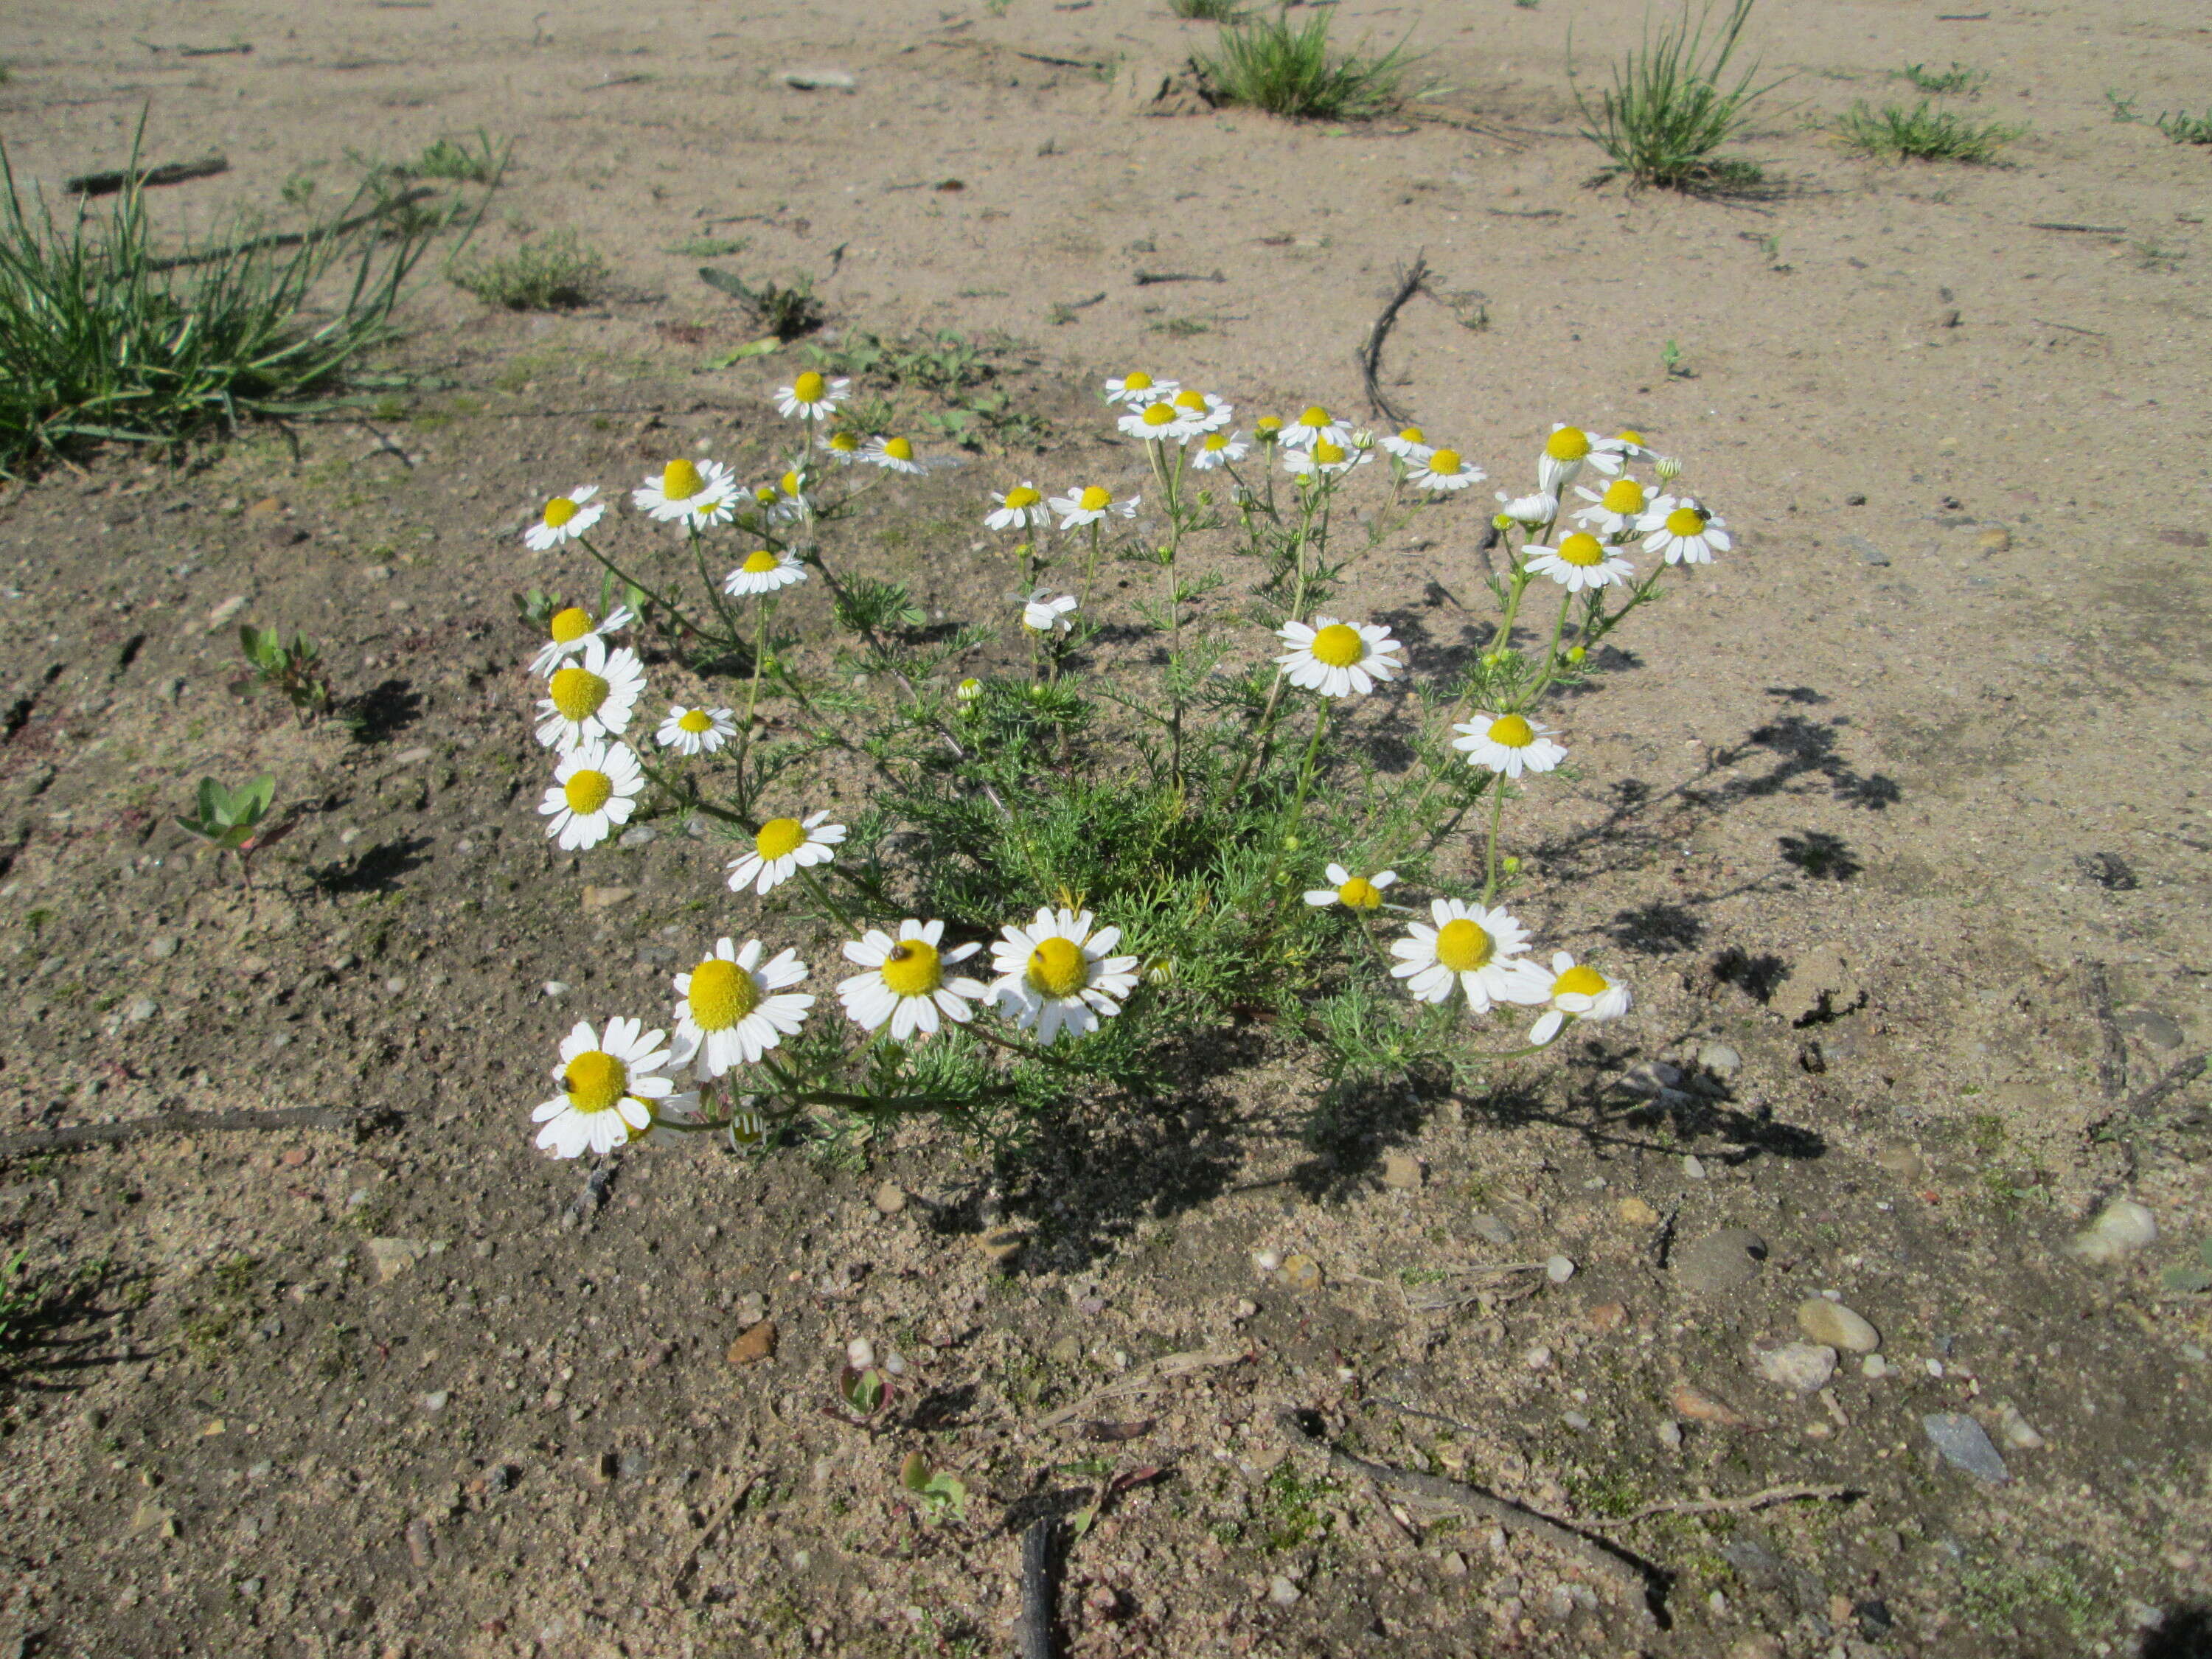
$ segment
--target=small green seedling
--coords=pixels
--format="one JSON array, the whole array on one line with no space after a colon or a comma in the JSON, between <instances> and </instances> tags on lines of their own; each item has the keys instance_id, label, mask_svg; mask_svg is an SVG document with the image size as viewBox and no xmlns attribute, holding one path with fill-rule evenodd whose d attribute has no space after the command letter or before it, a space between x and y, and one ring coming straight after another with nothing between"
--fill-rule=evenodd
<instances>
[{"instance_id":1,"label":"small green seedling","mask_svg":"<svg viewBox=\"0 0 2212 1659\"><path fill-rule=\"evenodd\" d=\"M840 1401L848 1412L862 1425L872 1424L887 1410L895 1394L895 1387L887 1373L878 1368L856 1368L848 1364L842 1369L836 1389Z\"/></svg>"},{"instance_id":2,"label":"small green seedling","mask_svg":"<svg viewBox=\"0 0 2212 1659\"><path fill-rule=\"evenodd\" d=\"M750 286L734 274L702 265L696 273L706 285L740 301L751 309L758 321L780 342L788 342L818 329L825 319L825 310L814 294L812 276L803 274L787 287L768 282Z\"/></svg>"},{"instance_id":3,"label":"small green seedling","mask_svg":"<svg viewBox=\"0 0 2212 1659\"><path fill-rule=\"evenodd\" d=\"M237 857L245 882L251 886L250 858L289 831L289 821L264 829L275 790L274 775L264 775L234 790L215 778L203 778L198 785L196 812L176 819L179 826L222 853L228 852Z\"/></svg>"},{"instance_id":4,"label":"small green seedling","mask_svg":"<svg viewBox=\"0 0 2212 1659\"><path fill-rule=\"evenodd\" d=\"M1662 343L1662 360L1665 374L1668 379L1695 379L1694 371L1688 368L1684 356L1675 340L1669 338Z\"/></svg>"},{"instance_id":5,"label":"small green seedling","mask_svg":"<svg viewBox=\"0 0 2212 1659\"><path fill-rule=\"evenodd\" d=\"M2212 145L2212 106L2209 106L2203 116L2191 116L2185 112L2162 112L2154 120L2155 126L2173 143L2197 145Z\"/></svg>"},{"instance_id":6,"label":"small green seedling","mask_svg":"<svg viewBox=\"0 0 2212 1659\"><path fill-rule=\"evenodd\" d=\"M276 629L262 629L247 623L240 628L240 648L252 672L232 683L232 690L246 697L264 690L278 691L289 700L303 726L327 714L332 700L328 679L321 666L319 647L304 635L296 633L288 646Z\"/></svg>"},{"instance_id":7,"label":"small green seedling","mask_svg":"<svg viewBox=\"0 0 2212 1659\"><path fill-rule=\"evenodd\" d=\"M947 1471L933 1471L927 1454L918 1449L908 1455L900 1469L900 1483L912 1503L918 1516L926 1525L937 1525L949 1516L965 1521L968 1489L958 1477Z\"/></svg>"},{"instance_id":8,"label":"small green seedling","mask_svg":"<svg viewBox=\"0 0 2212 1659\"><path fill-rule=\"evenodd\" d=\"M1923 64L1909 64L1899 74L1919 91L1933 94L1972 94L1989 79L1987 72L1954 60L1946 70L1934 70Z\"/></svg>"}]
</instances>

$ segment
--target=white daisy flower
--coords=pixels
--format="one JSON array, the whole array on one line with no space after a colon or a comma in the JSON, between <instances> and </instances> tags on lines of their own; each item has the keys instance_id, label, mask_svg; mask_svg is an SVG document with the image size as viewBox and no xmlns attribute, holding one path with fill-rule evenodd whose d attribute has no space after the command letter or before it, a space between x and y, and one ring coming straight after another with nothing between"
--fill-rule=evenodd
<instances>
[{"instance_id":1,"label":"white daisy flower","mask_svg":"<svg viewBox=\"0 0 2212 1659\"><path fill-rule=\"evenodd\" d=\"M1625 1016L1633 1003L1629 988L1609 981L1591 966L1577 964L1571 954L1562 951L1553 954L1548 973L1534 962L1522 964L1523 972L1540 994L1533 1000L1551 1005L1530 1030L1530 1044L1541 1047L1551 1042L1571 1018L1605 1020Z\"/></svg>"},{"instance_id":2,"label":"white daisy flower","mask_svg":"<svg viewBox=\"0 0 2212 1659\"><path fill-rule=\"evenodd\" d=\"M1050 514L1041 492L1027 480L994 498L997 506L986 517L986 526L994 530L1039 530L1049 527Z\"/></svg>"},{"instance_id":3,"label":"white daisy flower","mask_svg":"<svg viewBox=\"0 0 2212 1659\"><path fill-rule=\"evenodd\" d=\"M588 611L572 605L555 613L548 621L549 642L542 647L530 665L532 674L550 675L566 657L586 649L587 641L605 638L635 621L635 613L626 605L617 606L604 621L595 624Z\"/></svg>"},{"instance_id":4,"label":"white daisy flower","mask_svg":"<svg viewBox=\"0 0 2212 1659\"><path fill-rule=\"evenodd\" d=\"M1528 568L1558 581L1571 593L1633 581L1634 568L1627 559L1587 532L1577 531L1561 538L1557 548L1530 546L1523 549Z\"/></svg>"},{"instance_id":5,"label":"white daisy flower","mask_svg":"<svg viewBox=\"0 0 2212 1659\"><path fill-rule=\"evenodd\" d=\"M1469 763L1516 780L1526 773L1540 773L1553 769L1565 759L1567 750L1547 736L1553 728L1535 724L1518 714L1494 714L1478 711L1470 722L1455 725L1451 729L1464 735L1454 740L1453 746L1467 754Z\"/></svg>"},{"instance_id":6,"label":"white daisy flower","mask_svg":"<svg viewBox=\"0 0 2212 1659\"><path fill-rule=\"evenodd\" d=\"M603 1039L588 1022L579 1022L560 1044L561 1064L551 1073L562 1092L533 1109L532 1121L542 1125L535 1145L558 1158L573 1158L587 1152L602 1155L652 1132L659 1120L696 1116L696 1094L677 1091L674 1081L665 1074L672 1061L663 1030L645 1031L640 1020L617 1018L606 1022Z\"/></svg>"},{"instance_id":7,"label":"white daisy flower","mask_svg":"<svg viewBox=\"0 0 2212 1659\"><path fill-rule=\"evenodd\" d=\"M1346 447L1325 438L1314 441L1309 447L1286 449L1283 459L1285 470L1296 476L1320 475L1334 476L1347 472L1354 466L1370 462L1372 458L1370 451Z\"/></svg>"},{"instance_id":8,"label":"white daisy flower","mask_svg":"<svg viewBox=\"0 0 2212 1659\"><path fill-rule=\"evenodd\" d=\"M1332 862L1325 867L1325 875L1331 886L1304 891L1304 902L1317 908L1338 904L1356 912L1376 909L1382 904L1382 892L1399 879L1395 872L1385 870L1370 877L1355 876L1340 864Z\"/></svg>"},{"instance_id":9,"label":"white daisy flower","mask_svg":"<svg viewBox=\"0 0 2212 1659\"><path fill-rule=\"evenodd\" d=\"M1648 446L1640 432L1626 428L1613 437L1596 440L1595 447L1620 454L1626 459L1652 459L1657 453Z\"/></svg>"},{"instance_id":10,"label":"white daisy flower","mask_svg":"<svg viewBox=\"0 0 2212 1659\"><path fill-rule=\"evenodd\" d=\"M1577 427L1557 424L1547 439L1539 461L1540 483L1544 494L1559 495L1585 465L1610 477L1622 470L1623 456L1617 441L1606 440Z\"/></svg>"},{"instance_id":11,"label":"white daisy flower","mask_svg":"<svg viewBox=\"0 0 2212 1659\"><path fill-rule=\"evenodd\" d=\"M1316 404L1304 409L1296 419L1280 427L1277 440L1287 449L1307 449L1322 441L1346 450L1352 447L1352 431L1332 417L1327 410Z\"/></svg>"},{"instance_id":12,"label":"white daisy flower","mask_svg":"<svg viewBox=\"0 0 2212 1659\"><path fill-rule=\"evenodd\" d=\"M840 465L851 465L863 459L864 440L860 434L848 428L841 428L819 436L817 446Z\"/></svg>"},{"instance_id":13,"label":"white daisy flower","mask_svg":"<svg viewBox=\"0 0 2212 1659\"><path fill-rule=\"evenodd\" d=\"M832 862L835 847L847 839L848 827L827 822L830 813L824 808L802 821L782 817L764 822L756 836L754 850L730 862L727 885L735 893L750 885L760 896L792 878L797 870Z\"/></svg>"},{"instance_id":14,"label":"white daisy flower","mask_svg":"<svg viewBox=\"0 0 2212 1659\"><path fill-rule=\"evenodd\" d=\"M1393 434L1383 434L1377 439L1378 445L1388 453L1402 460L1417 463L1425 460L1431 452L1422 428L1409 426Z\"/></svg>"},{"instance_id":15,"label":"white daisy flower","mask_svg":"<svg viewBox=\"0 0 2212 1659\"><path fill-rule=\"evenodd\" d=\"M1292 620L1278 630L1279 636L1291 649L1275 659L1293 685L1333 698L1371 693L1376 682L1394 679L1405 665L1396 654L1403 648L1383 624L1352 624L1321 614L1311 625Z\"/></svg>"},{"instance_id":16,"label":"white daisy flower","mask_svg":"<svg viewBox=\"0 0 2212 1659\"><path fill-rule=\"evenodd\" d=\"M553 782L541 800L539 811L549 818L546 834L563 851L578 851L600 844L630 817L645 780L637 757L626 744L586 742L563 754L556 765Z\"/></svg>"},{"instance_id":17,"label":"white daisy flower","mask_svg":"<svg viewBox=\"0 0 2212 1659\"><path fill-rule=\"evenodd\" d=\"M842 378L831 381L817 372L809 371L799 374L792 384L779 388L777 393L779 412L786 417L813 421L826 420L834 415L836 406L847 396L850 385L849 380Z\"/></svg>"},{"instance_id":18,"label":"white daisy flower","mask_svg":"<svg viewBox=\"0 0 2212 1659\"><path fill-rule=\"evenodd\" d=\"M1501 505L1498 518L1512 521L1532 532L1552 523L1557 517L1560 504L1558 497L1547 492L1510 498L1504 492L1496 492L1496 498Z\"/></svg>"},{"instance_id":19,"label":"white daisy flower","mask_svg":"<svg viewBox=\"0 0 2212 1659\"><path fill-rule=\"evenodd\" d=\"M1134 371L1117 379L1109 379L1105 383L1105 398L1108 402L1138 405L1173 396L1180 388L1178 383L1173 380L1158 381L1141 371Z\"/></svg>"},{"instance_id":20,"label":"white daisy flower","mask_svg":"<svg viewBox=\"0 0 2212 1659\"><path fill-rule=\"evenodd\" d=\"M1035 1028L1038 1040L1048 1048L1064 1030L1072 1039L1097 1030L1100 1017L1113 1018L1137 984L1138 957L1111 955L1121 936L1118 927L1094 929L1092 912L1040 908L1029 928L1009 924L994 946L994 969L1000 976L989 988L1000 1012L1023 1029Z\"/></svg>"},{"instance_id":21,"label":"white daisy flower","mask_svg":"<svg viewBox=\"0 0 2212 1659\"><path fill-rule=\"evenodd\" d=\"M1601 493L1577 485L1574 492L1590 504L1575 510L1571 517L1599 535L1609 538L1623 537L1633 531L1650 506L1650 498L1641 482L1624 475L1607 484Z\"/></svg>"},{"instance_id":22,"label":"white daisy flower","mask_svg":"<svg viewBox=\"0 0 2212 1659\"><path fill-rule=\"evenodd\" d=\"M534 551L544 552L587 533L604 514L606 504L592 501L598 492L597 485L583 485L564 495L552 496L543 507L540 520L524 532L526 545Z\"/></svg>"},{"instance_id":23,"label":"white daisy flower","mask_svg":"<svg viewBox=\"0 0 2212 1659\"><path fill-rule=\"evenodd\" d=\"M765 1053L778 1047L784 1036L798 1034L815 998L787 991L807 977L807 968L789 948L763 964L763 945L753 939L738 950L725 937L691 971L673 976L677 997L674 1066L696 1062L696 1076L702 1080L723 1075L741 1063L757 1063Z\"/></svg>"},{"instance_id":24,"label":"white daisy flower","mask_svg":"<svg viewBox=\"0 0 2212 1659\"><path fill-rule=\"evenodd\" d=\"M1517 969L1526 965L1514 960L1528 950L1528 938L1520 923L1502 908L1486 909L1455 900L1437 897L1431 905L1434 926L1410 923L1407 934L1392 942L1390 953L1400 959L1389 970L1393 976L1407 980L1407 988L1418 1000L1438 1004L1449 999L1455 984L1463 992L1473 1012L1483 1013L1499 1002L1540 1003L1549 994Z\"/></svg>"},{"instance_id":25,"label":"white daisy flower","mask_svg":"<svg viewBox=\"0 0 2212 1659\"><path fill-rule=\"evenodd\" d=\"M701 465L682 457L669 461L659 475L649 475L642 487L632 492L634 504L659 522L681 522L694 530L702 530L731 519L740 491L728 468L710 459Z\"/></svg>"},{"instance_id":26,"label":"white daisy flower","mask_svg":"<svg viewBox=\"0 0 2212 1659\"><path fill-rule=\"evenodd\" d=\"M1181 441L1193 435L1199 428L1194 426L1172 400L1162 399L1133 407L1117 420L1117 428L1126 435L1149 441Z\"/></svg>"},{"instance_id":27,"label":"white daisy flower","mask_svg":"<svg viewBox=\"0 0 2212 1659\"><path fill-rule=\"evenodd\" d=\"M1707 514L1695 497L1661 496L1637 525L1644 534L1643 546L1646 551L1662 554L1667 563L1711 563L1714 552L1727 550L1733 545L1723 519Z\"/></svg>"},{"instance_id":28,"label":"white daisy flower","mask_svg":"<svg viewBox=\"0 0 2212 1659\"><path fill-rule=\"evenodd\" d=\"M1108 489L1095 484L1048 501L1049 507L1060 516L1060 529L1063 532L1081 526L1100 522L1109 514L1126 518L1134 517L1142 497L1136 495L1117 502Z\"/></svg>"},{"instance_id":29,"label":"white daisy flower","mask_svg":"<svg viewBox=\"0 0 2212 1659\"><path fill-rule=\"evenodd\" d=\"M536 732L540 744L564 751L592 738L621 735L626 729L637 700L647 684L637 653L625 647L609 651L603 638L587 635L578 661L556 668L549 678L548 696L538 701L539 724Z\"/></svg>"},{"instance_id":30,"label":"white daisy flower","mask_svg":"<svg viewBox=\"0 0 2212 1659\"><path fill-rule=\"evenodd\" d=\"M1194 471L1214 470L1243 459L1249 448L1241 432L1217 429L1205 433L1191 448L1191 464Z\"/></svg>"},{"instance_id":31,"label":"white daisy flower","mask_svg":"<svg viewBox=\"0 0 2212 1659\"><path fill-rule=\"evenodd\" d=\"M911 441L902 436L879 436L869 440L862 453L862 459L889 471L910 475L921 475L926 469L916 460Z\"/></svg>"},{"instance_id":32,"label":"white daisy flower","mask_svg":"<svg viewBox=\"0 0 2212 1659\"><path fill-rule=\"evenodd\" d=\"M796 553L787 549L780 553L763 548L750 554L737 568L730 572L722 584L726 592L735 597L769 594L807 579L808 571Z\"/></svg>"},{"instance_id":33,"label":"white daisy flower","mask_svg":"<svg viewBox=\"0 0 2212 1659\"><path fill-rule=\"evenodd\" d=\"M1039 635L1066 634L1072 630L1071 615L1078 609L1079 602L1075 596L1063 593L1054 594L1042 587L1034 591L1023 608L1022 624L1024 629Z\"/></svg>"},{"instance_id":34,"label":"white daisy flower","mask_svg":"<svg viewBox=\"0 0 2212 1659\"><path fill-rule=\"evenodd\" d=\"M1487 477L1481 468L1465 463L1459 452L1448 448L1435 448L1409 472L1409 480L1418 487L1439 493L1461 491Z\"/></svg>"},{"instance_id":35,"label":"white daisy flower","mask_svg":"<svg viewBox=\"0 0 2212 1659\"><path fill-rule=\"evenodd\" d=\"M1212 431L1226 425L1233 414L1234 407L1216 395L1193 388L1181 388L1169 399L1176 409L1186 427L1196 432Z\"/></svg>"},{"instance_id":36,"label":"white daisy flower","mask_svg":"<svg viewBox=\"0 0 2212 1659\"><path fill-rule=\"evenodd\" d=\"M733 710L726 708L712 709L672 705L656 734L658 743L688 757L718 750L736 734Z\"/></svg>"},{"instance_id":37,"label":"white daisy flower","mask_svg":"<svg viewBox=\"0 0 2212 1659\"><path fill-rule=\"evenodd\" d=\"M972 1004L990 995L987 986L969 977L946 977L946 969L967 959L982 948L975 942L940 951L944 921L902 921L896 938L872 928L859 940L843 945L845 957L868 970L842 981L837 993L849 1017L871 1033L889 1024L892 1038L902 1042L933 1034L939 1027L939 1013L962 1024L973 1018Z\"/></svg>"}]
</instances>

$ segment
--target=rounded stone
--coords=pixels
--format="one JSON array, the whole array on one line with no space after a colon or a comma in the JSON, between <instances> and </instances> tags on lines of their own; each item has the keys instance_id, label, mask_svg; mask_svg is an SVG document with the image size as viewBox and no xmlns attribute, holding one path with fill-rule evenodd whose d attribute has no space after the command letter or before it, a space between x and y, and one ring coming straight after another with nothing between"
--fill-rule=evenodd
<instances>
[{"instance_id":1,"label":"rounded stone","mask_svg":"<svg viewBox=\"0 0 2212 1659\"><path fill-rule=\"evenodd\" d=\"M1796 1311L1798 1326L1811 1342L1850 1352L1871 1353L1881 1346L1881 1335L1873 1325L1850 1308L1818 1296L1802 1302Z\"/></svg>"},{"instance_id":2,"label":"rounded stone","mask_svg":"<svg viewBox=\"0 0 2212 1659\"><path fill-rule=\"evenodd\" d=\"M1769 1251L1765 1240L1756 1233L1743 1228L1726 1228L1692 1241L1676 1255L1674 1264L1676 1276L1687 1289L1704 1295L1721 1295L1742 1288L1753 1282Z\"/></svg>"}]
</instances>

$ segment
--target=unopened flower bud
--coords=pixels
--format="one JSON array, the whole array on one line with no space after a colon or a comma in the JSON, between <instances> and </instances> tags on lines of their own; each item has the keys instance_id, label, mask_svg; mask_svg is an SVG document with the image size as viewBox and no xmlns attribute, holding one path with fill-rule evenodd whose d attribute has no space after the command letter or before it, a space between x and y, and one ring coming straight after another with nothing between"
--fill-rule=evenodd
<instances>
[{"instance_id":1,"label":"unopened flower bud","mask_svg":"<svg viewBox=\"0 0 2212 1659\"><path fill-rule=\"evenodd\" d=\"M982 696L983 687L980 679L971 677L960 681L957 689L957 698L963 704L973 704Z\"/></svg>"},{"instance_id":2,"label":"unopened flower bud","mask_svg":"<svg viewBox=\"0 0 2212 1659\"><path fill-rule=\"evenodd\" d=\"M1571 664L1579 664L1586 659L1588 653L1586 648L1579 645L1569 648L1565 654L1566 660Z\"/></svg>"},{"instance_id":3,"label":"unopened flower bud","mask_svg":"<svg viewBox=\"0 0 2212 1659\"><path fill-rule=\"evenodd\" d=\"M1662 457L1656 462L1655 470L1659 481L1663 484L1670 483L1680 475L1684 464L1676 457Z\"/></svg>"},{"instance_id":4,"label":"unopened flower bud","mask_svg":"<svg viewBox=\"0 0 2212 1659\"><path fill-rule=\"evenodd\" d=\"M1501 867L1504 873L1509 874L1517 873L1521 866L1522 860L1516 856L1509 855L1501 860Z\"/></svg>"}]
</instances>

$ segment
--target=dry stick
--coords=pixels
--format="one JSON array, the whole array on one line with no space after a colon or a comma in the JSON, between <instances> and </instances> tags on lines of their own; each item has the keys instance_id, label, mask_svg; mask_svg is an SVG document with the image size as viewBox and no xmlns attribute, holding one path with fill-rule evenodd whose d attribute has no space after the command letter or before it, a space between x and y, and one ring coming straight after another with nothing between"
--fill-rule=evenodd
<instances>
[{"instance_id":1,"label":"dry stick","mask_svg":"<svg viewBox=\"0 0 2212 1659\"><path fill-rule=\"evenodd\" d=\"M1382 344L1403 306L1425 286L1430 274L1423 250L1418 250L1412 265L1400 268L1398 288L1375 322L1359 357L1365 395L1370 414L1384 416L1398 426L1407 424L1402 413L1381 391L1377 379Z\"/></svg>"},{"instance_id":2,"label":"dry stick","mask_svg":"<svg viewBox=\"0 0 2212 1659\"><path fill-rule=\"evenodd\" d=\"M1050 1430L1090 1413L1093 1407L1109 1399L1144 1389L1195 1370L1218 1368L1242 1362L1252 1357L1249 1348L1227 1351L1190 1351L1168 1355L1136 1368L1117 1382L1042 1418L1038 1427Z\"/></svg>"},{"instance_id":3,"label":"dry stick","mask_svg":"<svg viewBox=\"0 0 2212 1659\"><path fill-rule=\"evenodd\" d=\"M304 244L313 236L334 236L343 234L438 193L428 186L414 187L366 212L337 222L318 231L278 233L233 243L197 253L172 256L147 261L146 270L161 271L210 263L249 252Z\"/></svg>"},{"instance_id":4,"label":"dry stick","mask_svg":"<svg viewBox=\"0 0 2212 1659\"><path fill-rule=\"evenodd\" d=\"M2030 222L2029 228L2051 231L2112 235L2126 234L2126 227L2065 222Z\"/></svg>"},{"instance_id":5,"label":"dry stick","mask_svg":"<svg viewBox=\"0 0 2212 1659\"><path fill-rule=\"evenodd\" d=\"M95 197L116 193L133 185L143 188L166 185L226 173L229 165L226 157L218 154L190 161L167 163L134 173L129 169L106 170L75 176L64 180L64 193Z\"/></svg>"},{"instance_id":6,"label":"dry stick","mask_svg":"<svg viewBox=\"0 0 2212 1659\"><path fill-rule=\"evenodd\" d=\"M1017 1629L1022 1659L1053 1659L1054 1603L1051 1556L1055 1522L1048 1516L1035 1520L1024 1533L1022 1543L1022 1609Z\"/></svg>"},{"instance_id":7,"label":"dry stick","mask_svg":"<svg viewBox=\"0 0 2212 1659\"><path fill-rule=\"evenodd\" d=\"M1325 1452L1332 1468L1363 1476L1378 1489L1431 1506L1452 1509L1539 1539L1632 1591L1653 1593L1664 1581L1659 1568L1608 1542L1592 1539L1562 1523L1468 1485L1367 1461L1308 1431L1297 1413L1285 1408L1277 1413L1283 1425Z\"/></svg>"},{"instance_id":8,"label":"dry stick","mask_svg":"<svg viewBox=\"0 0 2212 1659\"><path fill-rule=\"evenodd\" d=\"M2208 1055L2201 1054L2176 1063L2162 1077L2123 1103L2113 1103L2087 1126L2093 1134L2117 1117L2144 1118L2164 1099L2202 1075L2208 1067Z\"/></svg>"},{"instance_id":9,"label":"dry stick","mask_svg":"<svg viewBox=\"0 0 2212 1659\"><path fill-rule=\"evenodd\" d=\"M705 1528L672 1581L672 1587L679 1603L684 1601L696 1577L702 1552L750 1493L760 1478L757 1471L746 1474L740 1480L734 1492Z\"/></svg>"},{"instance_id":10,"label":"dry stick","mask_svg":"<svg viewBox=\"0 0 2212 1659\"><path fill-rule=\"evenodd\" d=\"M1218 270L1210 274L1176 272L1151 272L1139 270L1134 273L1133 281L1137 286L1143 286L1183 282L1224 283L1227 280L1224 272Z\"/></svg>"},{"instance_id":11,"label":"dry stick","mask_svg":"<svg viewBox=\"0 0 2212 1659\"><path fill-rule=\"evenodd\" d=\"M350 1127L365 1115L362 1108L347 1106L295 1108L273 1110L217 1113L170 1112L109 1124L84 1125L0 1136L0 1158L39 1152L124 1142L160 1133Z\"/></svg>"},{"instance_id":12,"label":"dry stick","mask_svg":"<svg viewBox=\"0 0 2212 1659\"><path fill-rule=\"evenodd\" d=\"M1863 1489L1844 1485L1789 1485L1771 1487L1738 1498L1668 1501L1647 1505L1620 1518L1594 1521L1586 1523L1597 1529L1632 1524L1656 1516L1745 1512L1786 1502L1816 1500L1851 1500L1863 1494Z\"/></svg>"}]
</instances>

